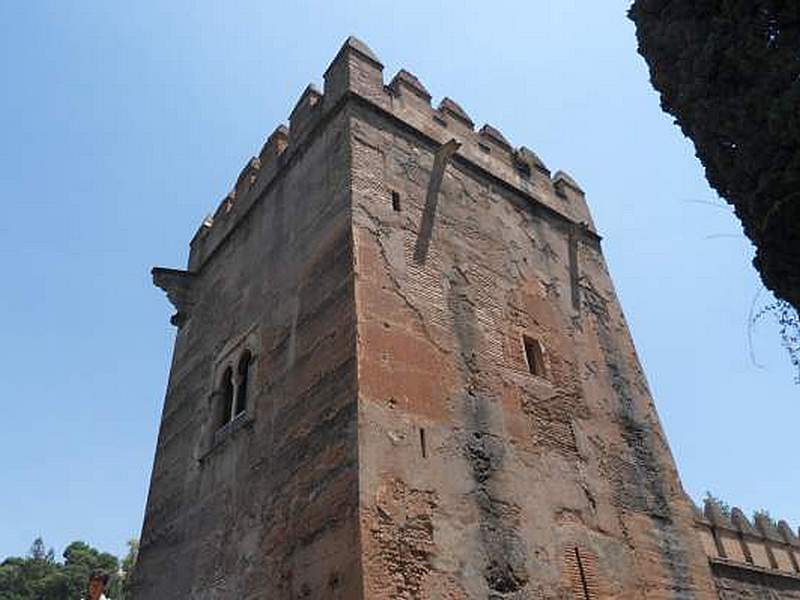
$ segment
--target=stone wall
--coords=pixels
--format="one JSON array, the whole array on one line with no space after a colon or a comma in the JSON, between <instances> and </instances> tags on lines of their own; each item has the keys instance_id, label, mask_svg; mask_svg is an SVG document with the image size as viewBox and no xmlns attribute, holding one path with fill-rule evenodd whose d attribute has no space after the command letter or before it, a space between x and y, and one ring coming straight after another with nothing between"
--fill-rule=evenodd
<instances>
[{"instance_id":1,"label":"stone wall","mask_svg":"<svg viewBox=\"0 0 800 600\"><path fill-rule=\"evenodd\" d=\"M136 585L136 598L494 599L561 598L708 598L793 585L797 557L764 533L759 544L739 529L743 562L736 560L719 523L697 516L684 493L608 271L582 189L569 174L550 171L531 149L515 148L490 124L477 129L464 109L447 97L433 109L430 94L416 77L403 69L386 85L380 60L362 43L349 38L325 73L324 92L310 84L291 113L289 128L279 127L238 176L234 188L193 237L188 270L154 269L154 279L178 310L172 321L179 326L148 501ZM222 427L216 417L222 395L220 374L246 348L255 358L246 411Z\"/></svg>"},{"instance_id":2,"label":"stone wall","mask_svg":"<svg viewBox=\"0 0 800 600\"><path fill-rule=\"evenodd\" d=\"M692 509L684 494L618 302L581 189L568 174L554 176L531 150L514 150L501 133L488 125L475 132L471 119L456 102L446 99L435 110L422 83L403 70L385 87L379 61L365 59L357 65L359 88L350 108L359 379L359 449L361 537L366 598L642 598L714 598L707 560L692 529ZM451 138L461 145L445 171L438 194L429 193L436 153ZM542 366L534 375L526 355L526 340L540 345Z\"/></svg>"},{"instance_id":3,"label":"stone wall","mask_svg":"<svg viewBox=\"0 0 800 600\"><path fill-rule=\"evenodd\" d=\"M780 598L795 599L800 598L800 540L785 521L774 522L764 515L757 515L753 524L738 507L729 512L723 511L720 505L711 501L706 501L703 512L696 508L696 528L709 561L720 598Z\"/></svg>"},{"instance_id":4,"label":"stone wall","mask_svg":"<svg viewBox=\"0 0 800 600\"><path fill-rule=\"evenodd\" d=\"M232 193L224 199L213 218L205 220L193 241L188 271L155 269L155 282L166 289L179 312L173 320L179 327L163 413L141 542L135 592L136 599L237 598L361 598L361 584L358 547L355 323L349 182L348 122L342 114L313 130L304 127L303 114L314 95L305 93L293 115L290 129L278 128L259 155L244 168ZM255 357L246 412L222 428L218 419L221 371L246 348Z\"/></svg>"}]
</instances>

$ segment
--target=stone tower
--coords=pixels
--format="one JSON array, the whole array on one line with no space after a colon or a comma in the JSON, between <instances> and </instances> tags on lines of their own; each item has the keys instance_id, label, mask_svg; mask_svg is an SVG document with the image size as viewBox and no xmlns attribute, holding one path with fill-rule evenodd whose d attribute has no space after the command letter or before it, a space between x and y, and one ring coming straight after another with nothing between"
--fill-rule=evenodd
<instances>
[{"instance_id":1,"label":"stone tower","mask_svg":"<svg viewBox=\"0 0 800 600\"><path fill-rule=\"evenodd\" d=\"M362 42L349 38L324 74L324 93L309 85L290 114L289 128L279 127L239 175L234 189L192 239L188 270L154 269L154 279L176 307L177 335L142 535L135 598L348 599L715 598L708 562L694 528L695 515L682 487L601 252L600 242L580 186L565 172L552 173L530 149L514 149L499 131L487 124L477 131L467 113L448 97L433 109L430 95L416 77L403 69L386 86L379 59Z\"/></svg>"}]
</instances>

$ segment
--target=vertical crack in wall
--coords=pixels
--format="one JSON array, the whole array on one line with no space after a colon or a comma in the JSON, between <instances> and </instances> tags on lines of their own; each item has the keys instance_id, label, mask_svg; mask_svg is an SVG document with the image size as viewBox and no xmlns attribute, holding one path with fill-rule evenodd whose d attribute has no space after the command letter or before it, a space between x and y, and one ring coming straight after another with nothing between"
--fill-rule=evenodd
<instances>
[{"instance_id":1,"label":"vertical crack in wall","mask_svg":"<svg viewBox=\"0 0 800 600\"><path fill-rule=\"evenodd\" d=\"M616 400L617 419L620 426L628 457L622 453L613 463L611 478L618 510L637 512L649 516L657 533L657 541L663 564L671 581L672 592L681 598L693 597L691 578L688 571L689 560L679 530L674 521L663 474L664 468L655 450L652 427L638 415L626 367L625 355L612 331L607 302L590 286L585 286L583 295L586 312L594 317L595 328L606 367L607 378Z\"/></svg>"},{"instance_id":2,"label":"vertical crack in wall","mask_svg":"<svg viewBox=\"0 0 800 600\"><path fill-rule=\"evenodd\" d=\"M475 306L469 298L465 279L457 264L449 277L448 305L452 315L458 345L464 391L462 397L467 429L463 439L463 450L475 483L474 497L479 517L479 532L486 559L483 576L490 591L490 598L502 598L520 591L528 584L529 576L526 565L527 555L525 543L519 532L520 509L516 504L501 500L495 475L502 469L506 451L504 439L492 434L489 411L490 391L482 381L480 364Z\"/></svg>"}]
</instances>

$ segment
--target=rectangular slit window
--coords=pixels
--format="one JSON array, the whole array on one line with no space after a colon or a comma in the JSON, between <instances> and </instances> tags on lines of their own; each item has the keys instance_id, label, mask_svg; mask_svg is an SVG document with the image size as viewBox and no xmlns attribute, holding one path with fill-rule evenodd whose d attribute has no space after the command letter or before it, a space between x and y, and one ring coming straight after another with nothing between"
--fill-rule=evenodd
<instances>
[{"instance_id":1,"label":"rectangular slit window","mask_svg":"<svg viewBox=\"0 0 800 600\"><path fill-rule=\"evenodd\" d=\"M541 377L545 377L545 366L542 346L538 340L531 338L527 336L523 336L524 349L528 368L531 374Z\"/></svg>"},{"instance_id":2,"label":"rectangular slit window","mask_svg":"<svg viewBox=\"0 0 800 600\"><path fill-rule=\"evenodd\" d=\"M401 208L400 197L399 193L395 191L391 191L391 197L392 207L395 212L400 212Z\"/></svg>"},{"instance_id":3,"label":"rectangular slit window","mask_svg":"<svg viewBox=\"0 0 800 600\"><path fill-rule=\"evenodd\" d=\"M421 454L423 458L427 457L426 435L424 428L420 428L419 432L420 440L420 444Z\"/></svg>"}]
</instances>

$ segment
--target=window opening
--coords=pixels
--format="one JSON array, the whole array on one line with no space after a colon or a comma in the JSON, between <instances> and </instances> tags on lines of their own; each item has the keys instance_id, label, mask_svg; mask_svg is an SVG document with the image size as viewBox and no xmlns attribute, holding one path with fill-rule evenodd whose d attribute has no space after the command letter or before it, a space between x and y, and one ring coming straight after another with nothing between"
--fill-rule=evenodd
<instances>
[{"instance_id":1,"label":"window opening","mask_svg":"<svg viewBox=\"0 0 800 600\"><path fill-rule=\"evenodd\" d=\"M233 406L234 387L233 386L233 375L232 370L229 366L224 372L220 390L221 396L219 419L218 419L220 427L225 425L231 418Z\"/></svg>"},{"instance_id":2,"label":"window opening","mask_svg":"<svg viewBox=\"0 0 800 600\"><path fill-rule=\"evenodd\" d=\"M424 428L420 428L419 432L420 440L420 444L421 454L423 458L427 457L426 434Z\"/></svg>"},{"instance_id":3,"label":"window opening","mask_svg":"<svg viewBox=\"0 0 800 600\"><path fill-rule=\"evenodd\" d=\"M399 193L396 191L391 191L391 197L392 207L395 212L400 212L401 208L400 197Z\"/></svg>"},{"instance_id":4,"label":"window opening","mask_svg":"<svg viewBox=\"0 0 800 600\"><path fill-rule=\"evenodd\" d=\"M523 341L526 359L530 373L537 376L544 377L545 375L545 366L542 346L538 340L531 338L527 336L523 336Z\"/></svg>"},{"instance_id":5,"label":"window opening","mask_svg":"<svg viewBox=\"0 0 800 600\"><path fill-rule=\"evenodd\" d=\"M249 377L252 360L252 356L249 350L245 350L240 358L237 369L238 381L236 397L236 404L234 416L241 414L247 409L247 400Z\"/></svg>"}]
</instances>

